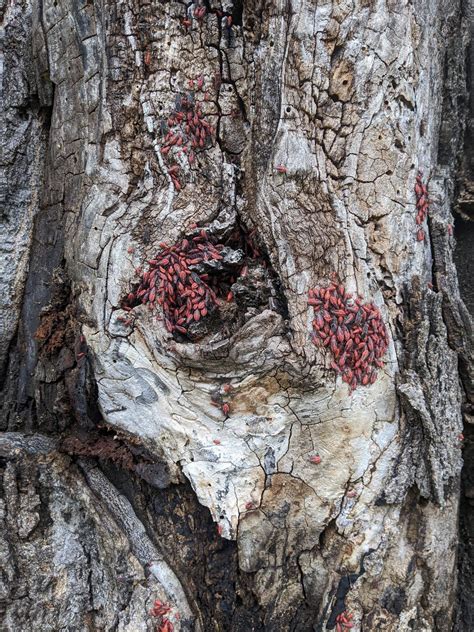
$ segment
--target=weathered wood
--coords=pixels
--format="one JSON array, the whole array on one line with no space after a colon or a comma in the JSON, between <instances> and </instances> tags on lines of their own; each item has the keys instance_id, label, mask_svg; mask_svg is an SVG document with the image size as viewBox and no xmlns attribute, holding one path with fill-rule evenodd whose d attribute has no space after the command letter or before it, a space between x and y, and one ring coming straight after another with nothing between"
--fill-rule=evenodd
<instances>
[{"instance_id":1,"label":"weathered wood","mask_svg":"<svg viewBox=\"0 0 474 632\"><path fill-rule=\"evenodd\" d=\"M467 107L465 55L469 33L461 2L444 0L411 2L200 2L25 0L2 9L5 32L5 230L0 239L6 257L1 269L6 292L0 313L3 392L4 521L12 533L3 541L7 580L2 587L7 629L23 629L39 621L42 629L151 630L158 624L148 612L155 598L172 602L174 629L233 630L323 630L336 628L336 617L346 610L354 614L354 630L451 630L456 606L458 525L463 418L473 390L472 322L459 294L451 227ZM203 323L195 338L173 335L146 304L125 311L124 297L138 286L141 268L159 252L159 243L192 239L195 223L223 242L233 233L253 235L260 253L233 285L234 297ZM375 384L350 391L330 367L331 354L312 344L308 290L335 280L379 308L389 333L389 348ZM184 152L162 151L183 95L199 105L213 141L194 148L195 162ZM415 177L421 169L431 197L425 241L417 241ZM220 268L246 257L234 247ZM174 161L179 168L180 191L168 169ZM50 438L30 440L24 433L32 430ZM39 573L43 552L50 568Z\"/></svg>"}]
</instances>

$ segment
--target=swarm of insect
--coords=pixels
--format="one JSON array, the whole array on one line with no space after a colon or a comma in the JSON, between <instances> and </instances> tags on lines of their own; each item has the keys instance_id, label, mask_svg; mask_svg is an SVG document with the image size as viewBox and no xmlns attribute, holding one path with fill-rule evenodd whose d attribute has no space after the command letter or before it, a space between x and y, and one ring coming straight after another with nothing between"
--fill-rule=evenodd
<instances>
[{"instance_id":1,"label":"swarm of insect","mask_svg":"<svg viewBox=\"0 0 474 632\"><path fill-rule=\"evenodd\" d=\"M377 369L384 366L382 359L388 347L388 335L379 310L373 303L364 304L361 297L353 298L351 294L346 292L344 286L332 282L327 288L319 287L309 290L308 304L314 308L314 314L312 339L315 345L329 348L334 358L331 362L331 366L349 386L351 392L359 385L365 386L375 382L377 375Z\"/></svg>"},{"instance_id":2,"label":"swarm of insect","mask_svg":"<svg viewBox=\"0 0 474 632\"><path fill-rule=\"evenodd\" d=\"M157 599L154 603L153 607L150 611L151 616L155 617L160 619L155 632L173 632L174 627L170 620L165 616L171 611L171 607Z\"/></svg>"},{"instance_id":3,"label":"swarm of insect","mask_svg":"<svg viewBox=\"0 0 474 632\"><path fill-rule=\"evenodd\" d=\"M190 324L199 321L215 308L218 302L216 293L209 284L209 275L199 274L192 269L204 262L217 261L223 258L220 252L222 245L214 245L209 239L206 231L201 230L199 234L189 239L185 239L171 246L161 242L159 252L154 259L148 261L149 269L143 273L137 289L127 295L123 305L126 309L141 304L149 304L151 308L158 305L162 307L166 329L171 333L176 332L186 335Z\"/></svg>"},{"instance_id":4,"label":"swarm of insect","mask_svg":"<svg viewBox=\"0 0 474 632\"><path fill-rule=\"evenodd\" d=\"M188 227L187 234L172 245L161 242L154 257L145 264L135 269L138 280L121 300L120 307L126 314L117 318L125 325L135 325L137 314L132 314L133 310L140 305L146 305L162 319L167 330L179 341L183 341L183 337L196 341L208 334L210 328L219 325L223 336L228 334L246 320L248 307L264 309L270 302L275 295L274 305L280 310L282 303L277 302L278 288L257 243L254 232L247 233L241 226L225 233L213 234L213 229L206 230L193 224ZM232 396L232 384L223 384L216 404L227 417L232 406L221 407Z\"/></svg>"},{"instance_id":5,"label":"swarm of insect","mask_svg":"<svg viewBox=\"0 0 474 632\"><path fill-rule=\"evenodd\" d=\"M416 224L420 227L426 219L428 213L429 207L428 193L427 188L422 179L422 173L419 171L416 177L415 190L417 214L416 217ZM425 232L422 228L418 228L417 233L417 241L425 241Z\"/></svg>"},{"instance_id":6,"label":"swarm of insect","mask_svg":"<svg viewBox=\"0 0 474 632\"><path fill-rule=\"evenodd\" d=\"M186 155L190 165L194 163L196 152L206 148L212 138L214 130L205 118L199 103L195 102L194 95L192 93L177 97L176 109L162 125L164 136L161 146L160 153L168 165L168 173L176 190L179 191L182 187L180 179L180 168L177 163L171 164L173 159ZM202 88L204 80L202 76L190 81L190 88L194 90L196 82L198 90Z\"/></svg>"},{"instance_id":7,"label":"swarm of insect","mask_svg":"<svg viewBox=\"0 0 474 632\"><path fill-rule=\"evenodd\" d=\"M344 632L354 627L354 623L352 622L353 616L351 613L347 613L347 610L342 613L336 616L336 632Z\"/></svg>"},{"instance_id":8,"label":"swarm of insect","mask_svg":"<svg viewBox=\"0 0 474 632\"><path fill-rule=\"evenodd\" d=\"M169 605L164 603L157 599L156 599L154 603L153 607L150 612L151 615L155 617L161 617L165 615L170 612L171 608Z\"/></svg>"}]
</instances>

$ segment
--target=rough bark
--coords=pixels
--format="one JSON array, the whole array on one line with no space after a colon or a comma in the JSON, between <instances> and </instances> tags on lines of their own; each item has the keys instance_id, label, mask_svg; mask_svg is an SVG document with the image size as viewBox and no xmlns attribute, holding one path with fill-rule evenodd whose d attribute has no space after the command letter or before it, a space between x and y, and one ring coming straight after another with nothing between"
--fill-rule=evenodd
<instances>
[{"instance_id":1,"label":"rough bark","mask_svg":"<svg viewBox=\"0 0 474 632\"><path fill-rule=\"evenodd\" d=\"M285 0L188 3L135 0L24 0L0 5L4 29L3 201L1 247L0 369L2 384L2 569L0 587L5 629L154 631L160 623L148 613L156 598L169 603L174 630L332 630L340 613L352 612L355 630L470 630L474 622L468 596L473 551L463 545L458 583L459 534L469 537L471 488L467 474L461 528L459 518L463 415L468 427L473 396L472 321L460 297L451 227L455 209L469 222L472 156L468 148L472 124L468 102L470 6L457 0L319 2ZM233 233L259 251L258 257L230 247L219 270L247 261L249 270L232 285L235 300L223 305L186 337L167 332L164 321L144 304L126 312L124 299L140 280L136 269L155 257L161 243L193 238L195 223L223 242ZM379 307L389 332L389 349L375 384L350 391L330 367L331 355L312 343L308 290L335 280ZM163 148L167 121L190 92L213 130L193 162L175 152L182 190L176 189ZM430 200L425 242L416 239L414 184L419 169L428 183Z\"/></svg>"}]
</instances>

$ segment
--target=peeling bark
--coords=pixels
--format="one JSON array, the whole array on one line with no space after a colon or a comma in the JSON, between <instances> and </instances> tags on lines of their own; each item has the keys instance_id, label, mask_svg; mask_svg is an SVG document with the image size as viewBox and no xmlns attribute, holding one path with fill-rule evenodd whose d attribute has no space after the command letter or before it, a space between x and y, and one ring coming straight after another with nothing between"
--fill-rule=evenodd
<instances>
[{"instance_id":1,"label":"peeling bark","mask_svg":"<svg viewBox=\"0 0 474 632\"><path fill-rule=\"evenodd\" d=\"M468 630L473 626L468 594L473 555L468 546L472 476L467 466L461 496L462 433L473 417L472 320L462 298L463 245L457 252L461 283L456 270L454 248L470 219L471 104L468 100L470 4L445 0L409 2L203 2L24 0L3 6L5 104L3 122L2 296L0 334L2 512L2 613L5 629L154 631L161 623L149 613L156 598L170 604L174 630L331 630L341 626L340 615L351 612L355 630ZM349 292L378 307L389 333L389 346L375 383L350 390L330 366L331 352L313 344L308 291L336 280ZM202 230L221 255L190 263L194 280L208 288L203 313L187 307L184 331L173 329L179 317L148 308L144 272L165 247L187 242L207 253ZM428 184L430 207L423 228L427 241L417 241L415 178L419 170ZM472 448L472 433L466 428L466 456ZM165 283L178 285L178 270Z\"/></svg>"}]
</instances>

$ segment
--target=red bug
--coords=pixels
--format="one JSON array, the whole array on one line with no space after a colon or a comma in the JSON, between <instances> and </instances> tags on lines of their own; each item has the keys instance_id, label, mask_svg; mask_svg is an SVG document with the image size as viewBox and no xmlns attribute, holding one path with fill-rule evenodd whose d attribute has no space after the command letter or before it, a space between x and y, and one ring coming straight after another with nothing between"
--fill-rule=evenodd
<instances>
[{"instance_id":1,"label":"red bug","mask_svg":"<svg viewBox=\"0 0 474 632\"><path fill-rule=\"evenodd\" d=\"M142 304L147 305L152 310L160 309L160 319L168 332L172 334L190 337L206 335L192 326L223 305L221 299L226 296L224 289L237 280L235 272L225 280L222 289L217 286L215 277L194 267L205 262L222 260L224 244L215 244L213 238L202 228L196 231L197 226L194 222L189 228L191 234L188 238L184 238L171 245L161 241L159 251L147 260L149 268L143 272L138 267L136 272L142 276L134 291L128 293L119 306L127 312ZM174 184L178 183L176 175L180 165L172 165L166 168ZM226 415L230 412L230 404L218 404ZM241 275L247 274L247 269L245 265L241 269ZM228 392L231 386L224 386L224 392ZM183 341L180 336L176 340Z\"/></svg>"},{"instance_id":2,"label":"red bug","mask_svg":"<svg viewBox=\"0 0 474 632\"><path fill-rule=\"evenodd\" d=\"M314 345L328 347L335 358L331 362L331 368L338 373L342 373L342 380L349 384L351 392L358 384L367 385L375 380L373 366L384 354L388 345L387 333L379 311L373 304L363 304L361 297L353 298L340 283L335 282L324 288L312 288L308 293L308 305L314 309L313 331L311 335Z\"/></svg>"},{"instance_id":3,"label":"red bug","mask_svg":"<svg viewBox=\"0 0 474 632\"><path fill-rule=\"evenodd\" d=\"M274 168L280 173L284 173L285 175L288 171L287 167L283 165L279 164L281 165L278 165Z\"/></svg>"},{"instance_id":4,"label":"red bug","mask_svg":"<svg viewBox=\"0 0 474 632\"><path fill-rule=\"evenodd\" d=\"M202 6L197 9L196 10L195 14L197 18L202 20L202 19L206 13L206 7ZM196 14L197 12L197 16Z\"/></svg>"},{"instance_id":5,"label":"red bug","mask_svg":"<svg viewBox=\"0 0 474 632\"><path fill-rule=\"evenodd\" d=\"M246 510L250 510L254 508L254 503L250 501L245 504L245 508Z\"/></svg>"},{"instance_id":6,"label":"red bug","mask_svg":"<svg viewBox=\"0 0 474 632\"><path fill-rule=\"evenodd\" d=\"M322 463L321 462L321 457L318 455L312 455L309 460L313 463L318 464Z\"/></svg>"},{"instance_id":7,"label":"red bug","mask_svg":"<svg viewBox=\"0 0 474 632\"><path fill-rule=\"evenodd\" d=\"M354 625L351 620L352 620L353 616L351 613L347 613L347 610L342 613L336 616L336 628L337 632L343 632L348 629L354 628Z\"/></svg>"},{"instance_id":8,"label":"red bug","mask_svg":"<svg viewBox=\"0 0 474 632\"><path fill-rule=\"evenodd\" d=\"M162 602L158 599L156 599L154 603L153 607L150 613L153 616L163 616L168 613L171 609L169 605Z\"/></svg>"},{"instance_id":9,"label":"red bug","mask_svg":"<svg viewBox=\"0 0 474 632\"><path fill-rule=\"evenodd\" d=\"M221 443L222 442L218 439L214 439L213 442L216 445L220 445Z\"/></svg>"},{"instance_id":10,"label":"red bug","mask_svg":"<svg viewBox=\"0 0 474 632\"><path fill-rule=\"evenodd\" d=\"M230 406L226 401L224 404L223 402L221 409L224 414L224 415L228 416L230 411Z\"/></svg>"},{"instance_id":11,"label":"red bug","mask_svg":"<svg viewBox=\"0 0 474 632\"><path fill-rule=\"evenodd\" d=\"M422 181L422 175L420 171L416 177L415 189L416 205L418 212L415 220L417 225L421 225L425 220L427 216L429 209L429 205L427 188ZM417 233L417 237L418 241L424 241L424 232L422 237L419 236L423 232L420 228Z\"/></svg>"},{"instance_id":12,"label":"red bug","mask_svg":"<svg viewBox=\"0 0 474 632\"><path fill-rule=\"evenodd\" d=\"M158 628L158 632L173 632L174 628L173 624L166 618L164 618L161 623L160 627Z\"/></svg>"}]
</instances>

